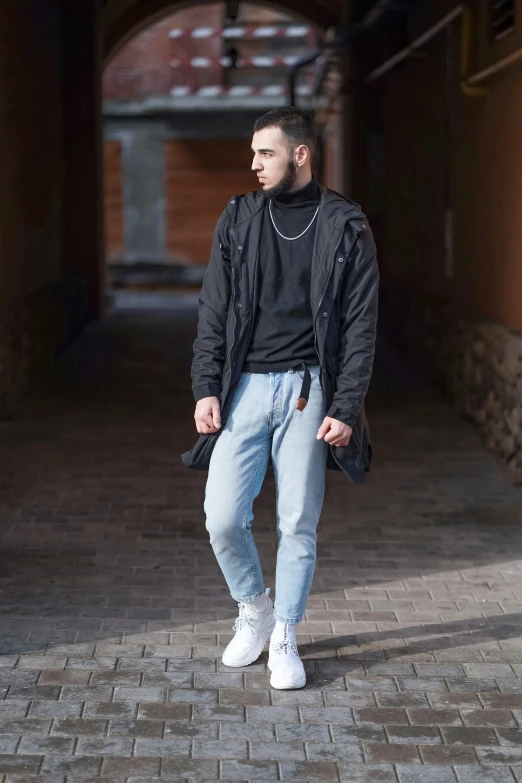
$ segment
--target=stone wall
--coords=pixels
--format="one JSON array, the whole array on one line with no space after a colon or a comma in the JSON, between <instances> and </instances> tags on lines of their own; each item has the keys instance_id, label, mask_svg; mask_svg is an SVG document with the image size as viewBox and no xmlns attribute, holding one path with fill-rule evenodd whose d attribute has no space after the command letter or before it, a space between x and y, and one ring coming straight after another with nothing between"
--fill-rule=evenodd
<instances>
[{"instance_id":1,"label":"stone wall","mask_svg":"<svg viewBox=\"0 0 522 783\"><path fill-rule=\"evenodd\" d=\"M508 467L516 484L522 485L522 333L483 319L464 318L446 302L429 298L401 289L381 279L379 324L381 331L399 348L405 351L428 378L443 390L459 412L475 424L487 449L497 454Z\"/></svg>"},{"instance_id":2,"label":"stone wall","mask_svg":"<svg viewBox=\"0 0 522 783\"><path fill-rule=\"evenodd\" d=\"M93 315L88 303L87 287L83 279L73 278L62 280L0 311L0 419L9 419L21 416L21 401L34 384L45 379L59 354L79 332Z\"/></svg>"}]
</instances>

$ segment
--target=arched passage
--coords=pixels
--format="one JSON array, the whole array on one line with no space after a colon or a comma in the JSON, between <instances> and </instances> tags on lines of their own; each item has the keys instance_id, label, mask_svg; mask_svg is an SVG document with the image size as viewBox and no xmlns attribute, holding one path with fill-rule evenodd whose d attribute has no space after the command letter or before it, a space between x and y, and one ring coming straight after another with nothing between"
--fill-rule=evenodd
<instances>
[{"instance_id":1,"label":"arched passage","mask_svg":"<svg viewBox=\"0 0 522 783\"><path fill-rule=\"evenodd\" d=\"M110 279L118 290L130 282L168 286L180 278L195 283L201 279L207 263L214 226L230 194L246 192L257 186L251 169L250 141L253 123L260 114L288 100L288 73L291 64L310 57L316 51L320 36L318 29L280 7L243 2L233 20L226 17L223 3L213 2L183 7L148 26L119 49L104 70L103 86L107 259ZM314 104L313 89L318 70L313 63L301 70L295 86L300 101L310 109ZM232 54L237 65L231 68Z\"/></svg>"},{"instance_id":2,"label":"arched passage","mask_svg":"<svg viewBox=\"0 0 522 783\"><path fill-rule=\"evenodd\" d=\"M191 2L172 2L172 0L151 0L145 3L141 0L108 0L105 5L102 18L103 28L103 54L105 64L130 39L144 29L169 14L188 6L197 4L203 0ZM322 2L307 0L306 4L295 0L281 0L277 3L262 3L267 7L282 10L324 29L345 21L346 5L333 0Z\"/></svg>"}]
</instances>

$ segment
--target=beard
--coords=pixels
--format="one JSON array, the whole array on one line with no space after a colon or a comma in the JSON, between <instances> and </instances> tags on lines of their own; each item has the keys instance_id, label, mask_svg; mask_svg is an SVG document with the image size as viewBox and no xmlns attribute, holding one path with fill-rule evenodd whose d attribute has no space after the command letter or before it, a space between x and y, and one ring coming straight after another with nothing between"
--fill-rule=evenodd
<instances>
[{"instance_id":1,"label":"beard","mask_svg":"<svg viewBox=\"0 0 522 783\"><path fill-rule=\"evenodd\" d=\"M281 179L277 184L270 188L266 188L261 191L266 198L275 197L287 194L293 190L297 175L297 168L295 163L292 158L288 162L286 169Z\"/></svg>"}]
</instances>

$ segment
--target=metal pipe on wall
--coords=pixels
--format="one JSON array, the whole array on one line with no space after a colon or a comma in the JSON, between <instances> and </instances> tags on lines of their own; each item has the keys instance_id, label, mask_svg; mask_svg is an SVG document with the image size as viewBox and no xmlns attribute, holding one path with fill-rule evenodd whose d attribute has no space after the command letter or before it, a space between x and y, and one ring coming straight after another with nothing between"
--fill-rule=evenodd
<instances>
[{"instance_id":1,"label":"metal pipe on wall","mask_svg":"<svg viewBox=\"0 0 522 783\"><path fill-rule=\"evenodd\" d=\"M371 72L366 78L367 82L372 83L388 72L398 64L408 57L415 51L428 42L449 25L463 13L463 6L459 5L407 46L391 57Z\"/></svg>"},{"instance_id":2,"label":"metal pipe on wall","mask_svg":"<svg viewBox=\"0 0 522 783\"><path fill-rule=\"evenodd\" d=\"M360 33L374 25L381 17L385 12L397 0L377 0L373 7L368 11L360 22L349 26L348 41L352 38L354 33ZM295 105L296 93L296 80L299 70L317 59L322 52L322 49L318 49L315 53L304 58L293 66L289 72L289 87L288 91L289 97L289 105Z\"/></svg>"},{"instance_id":3,"label":"metal pipe on wall","mask_svg":"<svg viewBox=\"0 0 522 783\"><path fill-rule=\"evenodd\" d=\"M467 75L469 67L472 33L472 12L469 4L464 3L457 6L406 47L394 55L371 72L365 80L369 83L374 82L412 54L453 23L457 18L462 17L461 28L460 63L460 80L461 90L467 97L484 97L488 94L486 88L476 87L472 85L485 75L497 68L498 64L470 78ZM522 50L517 57L505 58L510 61L522 56Z\"/></svg>"}]
</instances>

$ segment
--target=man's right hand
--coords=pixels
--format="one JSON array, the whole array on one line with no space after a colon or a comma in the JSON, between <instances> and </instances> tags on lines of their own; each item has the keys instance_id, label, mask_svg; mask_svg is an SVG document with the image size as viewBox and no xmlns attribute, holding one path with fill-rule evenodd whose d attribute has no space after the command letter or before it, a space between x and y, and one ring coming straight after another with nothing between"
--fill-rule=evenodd
<instances>
[{"instance_id":1,"label":"man's right hand","mask_svg":"<svg viewBox=\"0 0 522 783\"><path fill-rule=\"evenodd\" d=\"M205 434L217 432L221 427L220 400L216 395L198 400L194 416L197 432L201 434Z\"/></svg>"}]
</instances>

